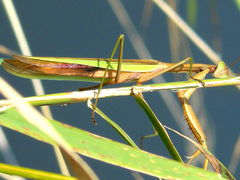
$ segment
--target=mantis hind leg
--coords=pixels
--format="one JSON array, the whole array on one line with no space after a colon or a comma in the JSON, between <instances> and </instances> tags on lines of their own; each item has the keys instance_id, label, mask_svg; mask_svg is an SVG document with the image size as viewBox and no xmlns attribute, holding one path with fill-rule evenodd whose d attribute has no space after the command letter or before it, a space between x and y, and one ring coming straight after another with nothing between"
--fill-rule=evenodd
<instances>
[{"instance_id":1,"label":"mantis hind leg","mask_svg":"<svg viewBox=\"0 0 240 180\"><path fill-rule=\"evenodd\" d=\"M122 33L118 38L114 46L113 50L109 59L110 62L113 58L119 46L118 60L118 64L117 71L115 79L115 83L117 83L118 82L121 71L121 65L123 54L124 40L124 36ZM97 106L100 92L103 86L108 85L108 83L105 83L105 78L109 68L110 64L107 65L107 66L101 82L99 85L93 87L97 88L98 86L98 91L97 93L95 102L93 106L93 109L91 117L91 118L95 125L96 123L96 121L94 116L95 114L95 110Z\"/></svg>"},{"instance_id":2,"label":"mantis hind leg","mask_svg":"<svg viewBox=\"0 0 240 180\"><path fill-rule=\"evenodd\" d=\"M119 46L119 50L118 61L117 73L115 79L116 84L118 82L121 71L121 64L123 56L124 40L124 36L122 33L118 38L115 45L111 55L110 58L110 60L113 59L114 56L118 46Z\"/></svg>"}]
</instances>

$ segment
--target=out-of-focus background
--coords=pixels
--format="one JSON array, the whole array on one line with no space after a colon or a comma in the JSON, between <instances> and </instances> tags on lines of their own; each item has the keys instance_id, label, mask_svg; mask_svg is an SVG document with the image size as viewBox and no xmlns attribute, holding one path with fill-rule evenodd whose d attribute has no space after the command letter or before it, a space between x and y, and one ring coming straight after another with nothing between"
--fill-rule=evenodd
<instances>
[{"instance_id":1,"label":"out-of-focus background","mask_svg":"<svg viewBox=\"0 0 240 180\"><path fill-rule=\"evenodd\" d=\"M14 2L18 14L33 55L38 56L75 57L109 57L116 39L121 33L125 34L124 58L151 58L167 62L178 61L187 57L193 57L196 63L212 63L207 56L169 21L164 13L150 1L128 0L118 1L90 1L86 0L78 1L71 0L65 1L52 0L48 1L39 1L23 0ZM240 10L235 1L216 1L212 0L206 1L185 0L179 1L168 0L175 9L209 45L229 66L239 59L240 25ZM194 107L207 135L209 148L221 162L235 172L234 175L238 178L237 170L240 166L235 167L230 165L234 149L239 138L240 123L239 118L240 92L235 86L228 87L206 88L199 90L193 101ZM150 122L132 97L113 97L99 100L99 107L123 128L138 143L141 136L152 133L152 128ZM48 145L30 138L26 136L4 128L6 134L13 152L19 164L23 166L55 172L59 172L52 148ZM66 107L56 106L51 107L55 119L60 121L111 139L123 142L120 136L99 117L95 116L99 124L95 127L90 120L91 110L87 108L85 103L67 105ZM168 106L158 92L144 94L147 100L163 124L191 137L192 136L183 119L178 102L167 99ZM88 158L84 158L101 179L134 179L130 171ZM4 8L1 2L0 7L0 44L20 53L20 51ZM92 86L93 84L84 82L50 81L44 80L43 83L46 93L56 93L76 90L80 87ZM34 96L33 88L29 80L13 76L0 68L0 74L24 96ZM144 150L164 156L169 157L160 139L156 137L144 141ZM175 144L183 156L189 155L194 151L184 139L175 134L170 133ZM126 24L125 15L129 17L137 31L131 31L131 26L123 27L118 17ZM184 76L176 74L163 76L168 81L174 81L187 78ZM133 45L131 39L138 38L139 34L147 49L140 49L139 53L135 50L142 45L139 41ZM169 96L176 100L175 92L170 91L163 95L165 99ZM235 73L240 73L240 63L235 63L232 68ZM0 153L1 162L7 162L5 157ZM143 175L144 179L156 179L149 176ZM120 84L124 86L130 84ZM124 7L126 12L122 11Z\"/></svg>"}]
</instances>

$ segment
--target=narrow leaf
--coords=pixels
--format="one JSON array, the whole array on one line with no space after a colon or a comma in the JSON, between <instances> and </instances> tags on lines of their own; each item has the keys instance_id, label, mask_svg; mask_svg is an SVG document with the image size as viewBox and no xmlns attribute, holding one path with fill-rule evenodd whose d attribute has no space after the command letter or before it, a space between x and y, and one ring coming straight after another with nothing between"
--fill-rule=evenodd
<instances>
[{"instance_id":1,"label":"narrow leaf","mask_svg":"<svg viewBox=\"0 0 240 180\"><path fill-rule=\"evenodd\" d=\"M0 163L0 172L6 174L19 176L31 179L46 180L46 179L51 180L77 180L77 178L73 177L69 177L58 174L53 173L44 171L22 167L11 165Z\"/></svg>"},{"instance_id":2,"label":"narrow leaf","mask_svg":"<svg viewBox=\"0 0 240 180\"><path fill-rule=\"evenodd\" d=\"M178 152L170 138L167 132L164 127L158 119L155 114L147 103L141 95L135 94L134 95L136 102L140 105L147 115L150 121L155 129L162 140L166 147L173 159L177 160L178 161L183 162L183 160L181 158L181 157Z\"/></svg>"},{"instance_id":3,"label":"narrow leaf","mask_svg":"<svg viewBox=\"0 0 240 180\"><path fill-rule=\"evenodd\" d=\"M235 0L235 3L238 9L240 10L240 0Z\"/></svg>"},{"instance_id":4,"label":"narrow leaf","mask_svg":"<svg viewBox=\"0 0 240 180\"><path fill-rule=\"evenodd\" d=\"M118 143L83 130L58 122L54 120L50 120L50 122L54 127L74 150L79 153L86 156L112 164L154 176L169 179L194 179L198 180L207 179L224 179L217 174L213 172L206 171L192 166L187 166L183 164L176 161L171 160L143 151L135 149L123 144ZM53 143L51 139L46 134L42 132L31 124L26 121L15 109L12 108L0 113L0 124L4 126L19 132L27 135L44 142L51 144Z\"/></svg>"}]
</instances>

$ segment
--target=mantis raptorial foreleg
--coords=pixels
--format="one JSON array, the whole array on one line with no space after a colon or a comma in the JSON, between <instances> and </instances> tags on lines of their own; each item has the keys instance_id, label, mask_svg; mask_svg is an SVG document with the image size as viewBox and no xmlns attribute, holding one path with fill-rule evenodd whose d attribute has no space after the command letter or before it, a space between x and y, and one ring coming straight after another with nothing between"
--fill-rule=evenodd
<instances>
[{"instance_id":1,"label":"mantis raptorial foreleg","mask_svg":"<svg viewBox=\"0 0 240 180\"><path fill-rule=\"evenodd\" d=\"M201 145L207 148L206 139L206 137L202 128L199 122L197 117L194 112L191 106L188 101L196 89L197 88L191 88L189 89L179 90L177 94L182 106L184 117L190 129L197 140ZM209 72L209 70L207 69L195 75L194 78L198 79L200 80L205 78L205 77ZM190 158L190 159L189 163L196 157L200 154L200 151L198 149ZM205 160L204 167L206 170L208 163L208 162L209 161Z\"/></svg>"},{"instance_id":2,"label":"mantis raptorial foreleg","mask_svg":"<svg viewBox=\"0 0 240 180\"><path fill-rule=\"evenodd\" d=\"M123 56L124 37L124 36L122 33L118 38L114 46L113 50L109 59L111 61L113 58L117 50L118 46L119 46L118 64L117 71L115 79L116 84L119 79L120 74L121 70L121 64ZM97 105L99 97L100 92L103 86L108 85L108 83L105 83L105 79L108 72L108 69L110 64L107 65L109 66L107 66L101 82L99 85L93 86L95 87L94 88L98 88L98 90L95 100L96 98L94 105L93 104L93 109L91 117L93 122L96 124L96 121L94 117L95 113L95 109ZM93 87L89 87L92 88L93 88Z\"/></svg>"},{"instance_id":3,"label":"mantis raptorial foreleg","mask_svg":"<svg viewBox=\"0 0 240 180\"><path fill-rule=\"evenodd\" d=\"M199 143L200 144L206 148L207 148L206 137L202 128L199 122L197 117L194 112L191 106L188 101L193 93L196 91L196 88L191 88L189 89L179 90L177 94L180 101L183 109L184 117L190 129L195 137ZM214 77L224 78L224 77L228 76L228 70L224 62L220 62L216 69L214 73ZM205 76L209 73L209 69L207 69L203 71L199 73L198 73L192 78L197 79L200 81L205 78ZM189 163L201 153L200 150L196 150L190 158ZM208 160L206 158L204 164L204 169L207 169L208 164ZM204 84L202 83L201 83L202 85Z\"/></svg>"}]
</instances>

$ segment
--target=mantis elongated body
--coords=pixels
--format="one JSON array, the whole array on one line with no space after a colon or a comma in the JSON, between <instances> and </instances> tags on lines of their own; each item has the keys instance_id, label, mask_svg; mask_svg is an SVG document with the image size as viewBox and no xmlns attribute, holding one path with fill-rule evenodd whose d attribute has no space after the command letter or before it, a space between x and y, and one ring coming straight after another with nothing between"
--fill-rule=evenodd
<instances>
[{"instance_id":1,"label":"mantis elongated body","mask_svg":"<svg viewBox=\"0 0 240 180\"><path fill-rule=\"evenodd\" d=\"M117 72L118 60L114 59L88 58L65 58L43 57L33 57L17 55L13 55L14 59L5 59L2 65L5 70L14 75L26 78L46 79L51 80L65 80L78 81L101 82L104 76L104 72L106 75L104 81L105 84L115 84L129 82L137 82L137 84L141 84L152 79L157 76L166 72L189 73L191 64L182 64L191 59L186 59L178 63L167 63L161 62L154 60L147 60L125 59L122 62L122 68L120 72ZM198 64L193 64L191 68L192 72L200 72L206 69L211 70L208 72L215 73L216 65ZM109 66L106 73L104 66ZM117 75L120 76L116 79Z\"/></svg>"},{"instance_id":2,"label":"mantis elongated body","mask_svg":"<svg viewBox=\"0 0 240 180\"><path fill-rule=\"evenodd\" d=\"M115 84L129 82L137 82L137 84L141 84L152 79L157 76L166 72L175 72L179 73L200 72L208 68L210 73L214 73L216 69L217 65L199 64L191 64L191 58L184 59L178 63L168 63L147 59L122 59L124 35L120 35L115 45L110 58L80 58L58 57L38 57L17 55L13 55L14 59L4 59L2 65L5 70L17 76L27 78L31 78L53 80L87 81L92 82L103 82L105 85L110 84ZM119 44L120 44L119 57L118 59L113 59L114 55ZM190 64L184 64L189 61L190 61Z\"/></svg>"},{"instance_id":3,"label":"mantis elongated body","mask_svg":"<svg viewBox=\"0 0 240 180\"><path fill-rule=\"evenodd\" d=\"M103 85L114 84L129 82L136 82L137 84L141 84L152 79L157 76L167 72L187 73L191 74L193 72L197 73L201 72L208 73L213 73L213 76L218 76L217 65L199 64L192 64L191 58L184 59L178 63L167 63L148 59L122 59L123 49L124 35L120 35L115 45L110 58L85 58L51 57L38 57L17 55L13 55L13 59L4 59L2 65L5 70L17 76L28 78L32 78L54 80L88 81L93 82L100 82L100 85L95 87L99 87L99 92ZM185 113L186 120L192 132L200 144L206 145L206 139L201 127L196 118L192 117L192 113ZM186 107L187 101L190 96L185 94L186 91L179 91L178 95L181 101L184 111L189 111L189 107ZM118 47L120 44L118 59L113 59L115 53ZM191 64L186 64L189 60ZM95 106L96 105L98 97L96 100Z\"/></svg>"}]
</instances>

